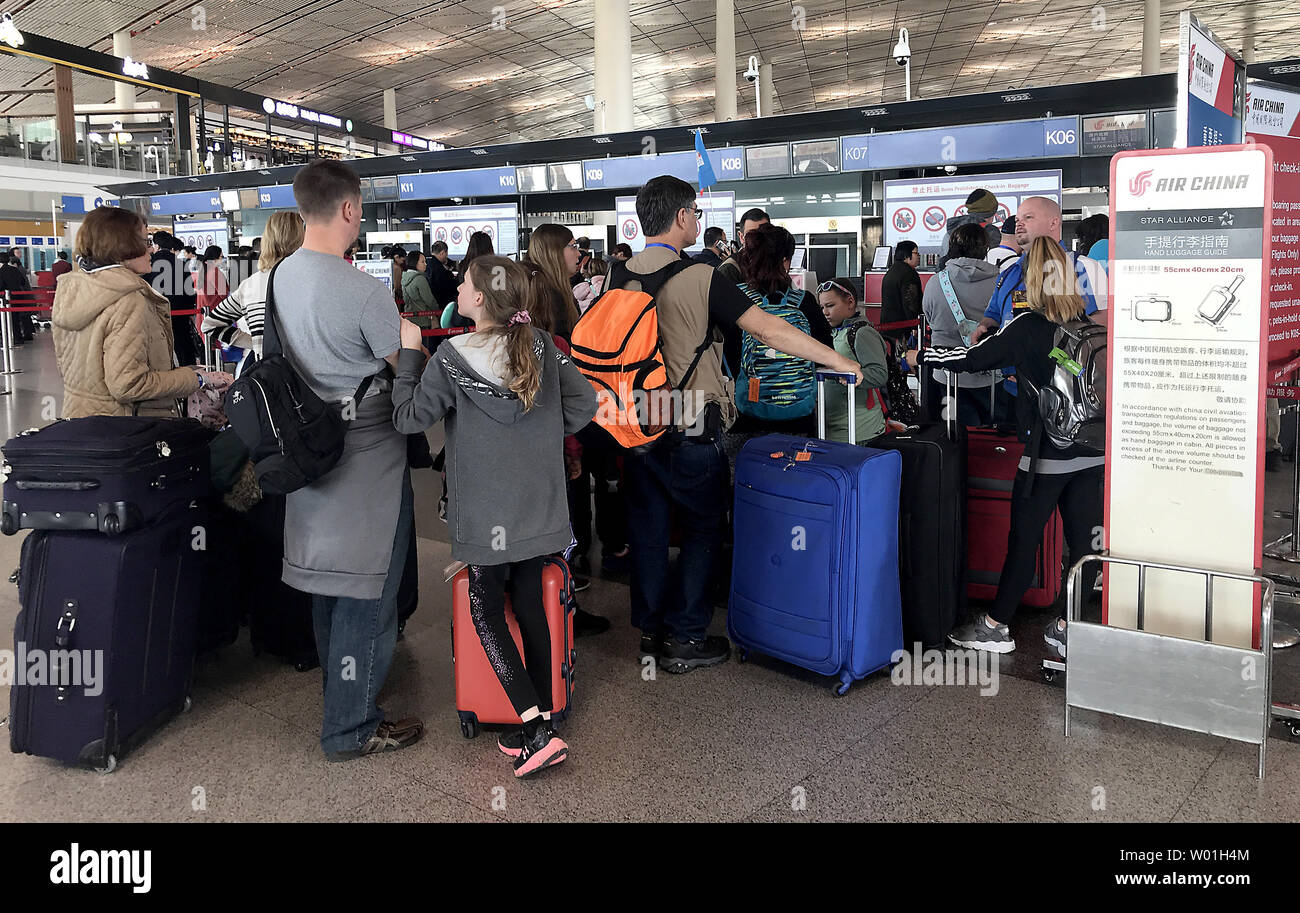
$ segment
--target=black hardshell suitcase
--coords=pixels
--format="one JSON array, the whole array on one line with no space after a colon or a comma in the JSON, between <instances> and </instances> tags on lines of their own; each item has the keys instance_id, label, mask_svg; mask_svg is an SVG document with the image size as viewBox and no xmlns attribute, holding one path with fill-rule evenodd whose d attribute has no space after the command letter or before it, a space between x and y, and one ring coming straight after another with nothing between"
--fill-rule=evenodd
<instances>
[{"instance_id":1,"label":"black hardshell suitcase","mask_svg":"<svg viewBox=\"0 0 1300 913\"><path fill-rule=\"evenodd\" d=\"M910 650L917 641L927 646L942 645L958 620L964 617L966 605L965 434L959 423L946 430L944 422L912 426L905 433L881 435L868 443L871 448L897 450L903 458L900 504L900 570L905 648Z\"/></svg>"},{"instance_id":2,"label":"black hardshell suitcase","mask_svg":"<svg viewBox=\"0 0 1300 913\"><path fill-rule=\"evenodd\" d=\"M18 580L21 609L15 625L15 652L64 651L44 654L68 671L41 684L15 683L10 692L11 750L111 771L122 754L188 706L200 596L201 558L192 545L205 520L203 508L180 503L150 526L112 538L95 532L35 531L23 542Z\"/></svg>"},{"instance_id":3,"label":"black hardshell suitcase","mask_svg":"<svg viewBox=\"0 0 1300 913\"><path fill-rule=\"evenodd\" d=\"M92 416L60 421L10 439L2 449L7 468L0 530L11 535L21 529L64 530L93 530L110 536L145 527L175 504L205 497L211 493L209 443L213 433L193 420L123 416Z\"/></svg>"},{"instance_id":4,"label":"black hardshell suitcase","mask_svg":"<svg viewBox=\"0 0 1300 913\"><path fill-rule=\"evenodd\" d=\"M286 497L268 494L244 516L247 526L245 557L247 569L246 587L251 642L255 652L273 655L295 666L298 671L306 671L320 666L313 624L311 595L293 588L282 581Z\"/></svg>"}]
</instances>

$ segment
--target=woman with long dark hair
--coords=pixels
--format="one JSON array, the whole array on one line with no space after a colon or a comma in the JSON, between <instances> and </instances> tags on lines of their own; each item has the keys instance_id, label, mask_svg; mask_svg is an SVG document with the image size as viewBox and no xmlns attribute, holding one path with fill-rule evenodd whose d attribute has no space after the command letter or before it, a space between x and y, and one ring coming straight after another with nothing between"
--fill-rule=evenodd
<instances>
[{"instance_id":1,"label":"woman with long dark hair","mask_svg":"<svg viewBox=\"0 0 1300 913\"><path fill-rule=\"evenodd\" d=\"M814 363L771 350L738 329L727 336L725 352L727 363L736 382L737 421L723 438L725 448L732 462L746 440L768 432L807 436L815 434L816 383ZM747 232L737 259L742 279L738 286L757 307L782 318L828 347L833 345L833 332L818 301L811 292L794 288L789 272L796 245L790 231L767 222Z\"/></svg>"},{"instance_id":2,"label":"woman with long dark hair","mask_svg":"<svg viewBox=\"0 0 1300 913\"><path fill-rule=\"evenodd\" d=\"M475 259L481 256L489 256L494 254L491 237L484 232L476 231L471 234L467 242L466 252L459 264L458 272L455 279L457 287L464 283L469 268ZM444 329L456 327L471 327L475 324L471 318L458 311L458 299L453 299L443 310L439 325Z\"/></svg>"}]
</instances>

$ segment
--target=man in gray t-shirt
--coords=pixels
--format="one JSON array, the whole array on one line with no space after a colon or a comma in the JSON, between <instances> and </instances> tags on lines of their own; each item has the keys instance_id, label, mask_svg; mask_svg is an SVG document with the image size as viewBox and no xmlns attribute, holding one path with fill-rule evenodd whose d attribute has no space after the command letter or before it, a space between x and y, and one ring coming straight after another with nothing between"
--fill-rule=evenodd
<instances>
[{"instance_id":1,"label":"man in gray t-shirt","mask_svg":"<svg viewBox=\"0 0 1300 913\"><path fill-rule=\"evenodd\" d=\"M361 402L349 403L361 381L397 362L402 321L387 287L342 259L361 225L361 193L358 175L342 163L320 161L304 167L294 179L294 195L305 224L303 247L278 265L273 278L274 309L283 352L308 386L326 401L347 402L343 414L348 423L343 455L335 468L316 482L286 496L283 581L312 595L314 632L324 677L324 711L320 745L330 760L343 760L412 745L424 733L420 719L387 720L375 701L390 668L397 637L397 592L414 534L413 507L404 436L393 426L390 384L375 381Z\"/></svg>"},{"instance_id":2,"label":"man in gray t-shirt","mask_svg":"<svg viewBox=\"0 0 1300 913\"><path fill-rule=\"evenodd\" d=\"M362 380L383 370L386 357L400 348L400 317L388 288L380 281L353 266L341 257L301 248L280 263L275 280L278 324L285 353L314 391L325 400L342 400L353 395Z\"/></svg>"}]
</instances>

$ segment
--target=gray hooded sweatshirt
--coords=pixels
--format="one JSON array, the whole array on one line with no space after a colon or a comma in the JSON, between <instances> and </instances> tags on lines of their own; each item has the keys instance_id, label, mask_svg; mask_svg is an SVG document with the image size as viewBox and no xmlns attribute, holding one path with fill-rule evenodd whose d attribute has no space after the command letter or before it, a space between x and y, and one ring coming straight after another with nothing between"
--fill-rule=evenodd
<instances>
[{"instance_id":1,"label":"gray hooded sweatshirt","mask_svg":"<svg viewBox=\"0 0 1300 913\"><path fill-rule=\"evenodd\" d=\"M477 565L498 565L563 551L571 542L563 438L586 426L596 414L597 401L591 385L545 333L533 327L535 357L542 362L542 383L532 410L524 412L519 398L504 385L503 337L475 333L456 338L439 347L425 368L422 352L402 349L393 390L393 424L404 433L419 433L445 418L448 495L447 517L454 559Z\"/></svg>"},{"instance_id":2,"label":"gray hooded sweatshirt","mask_svg":"<svg viewBox=\"0 0 1300 913\"><path fill-rule=\"evenodd\" d=\"M999 275L999 268L986 260L962 257L948 261L945 268L965 317L977 322L982 319L992 297ZM937 274L926 283L922 301L922 309L932 330L933 345L953 347L965 345L959 334L957 322L948 303ZM988 387L996 378L989 373L961 373L958 382L960 387ZM946 384L946 372L936 368L932 374L937 382Z\"/></svg>"}]
</instances>

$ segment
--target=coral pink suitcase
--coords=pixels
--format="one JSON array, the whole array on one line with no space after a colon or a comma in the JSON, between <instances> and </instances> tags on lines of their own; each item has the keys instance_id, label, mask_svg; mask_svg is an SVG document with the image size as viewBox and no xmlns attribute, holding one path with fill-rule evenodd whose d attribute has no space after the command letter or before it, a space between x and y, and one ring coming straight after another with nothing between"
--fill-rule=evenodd
<instances>
[{"instance_id":1,"label":"coral pink suitcase","mask_svg":"<svg viewBox=\"0 0 1300 913\"><path fill-rule=\"evenodd\" d=\"M480 724L519 724L521 720L514 710L485 653L470 615L468 571L463 569L453 578L453 655L455 671L456 704L463 736L473 738L478 734ZM577 655L573 645L573 620L576 609L572 577L566 563L561 558L547 558L542 577L544 604L551 634L553 679L552 710L554 719L567 715L573 692L573 666ZM506 618L510 631L522 655L521 636L507 597Z\"/></svg>"}]
</instances>

